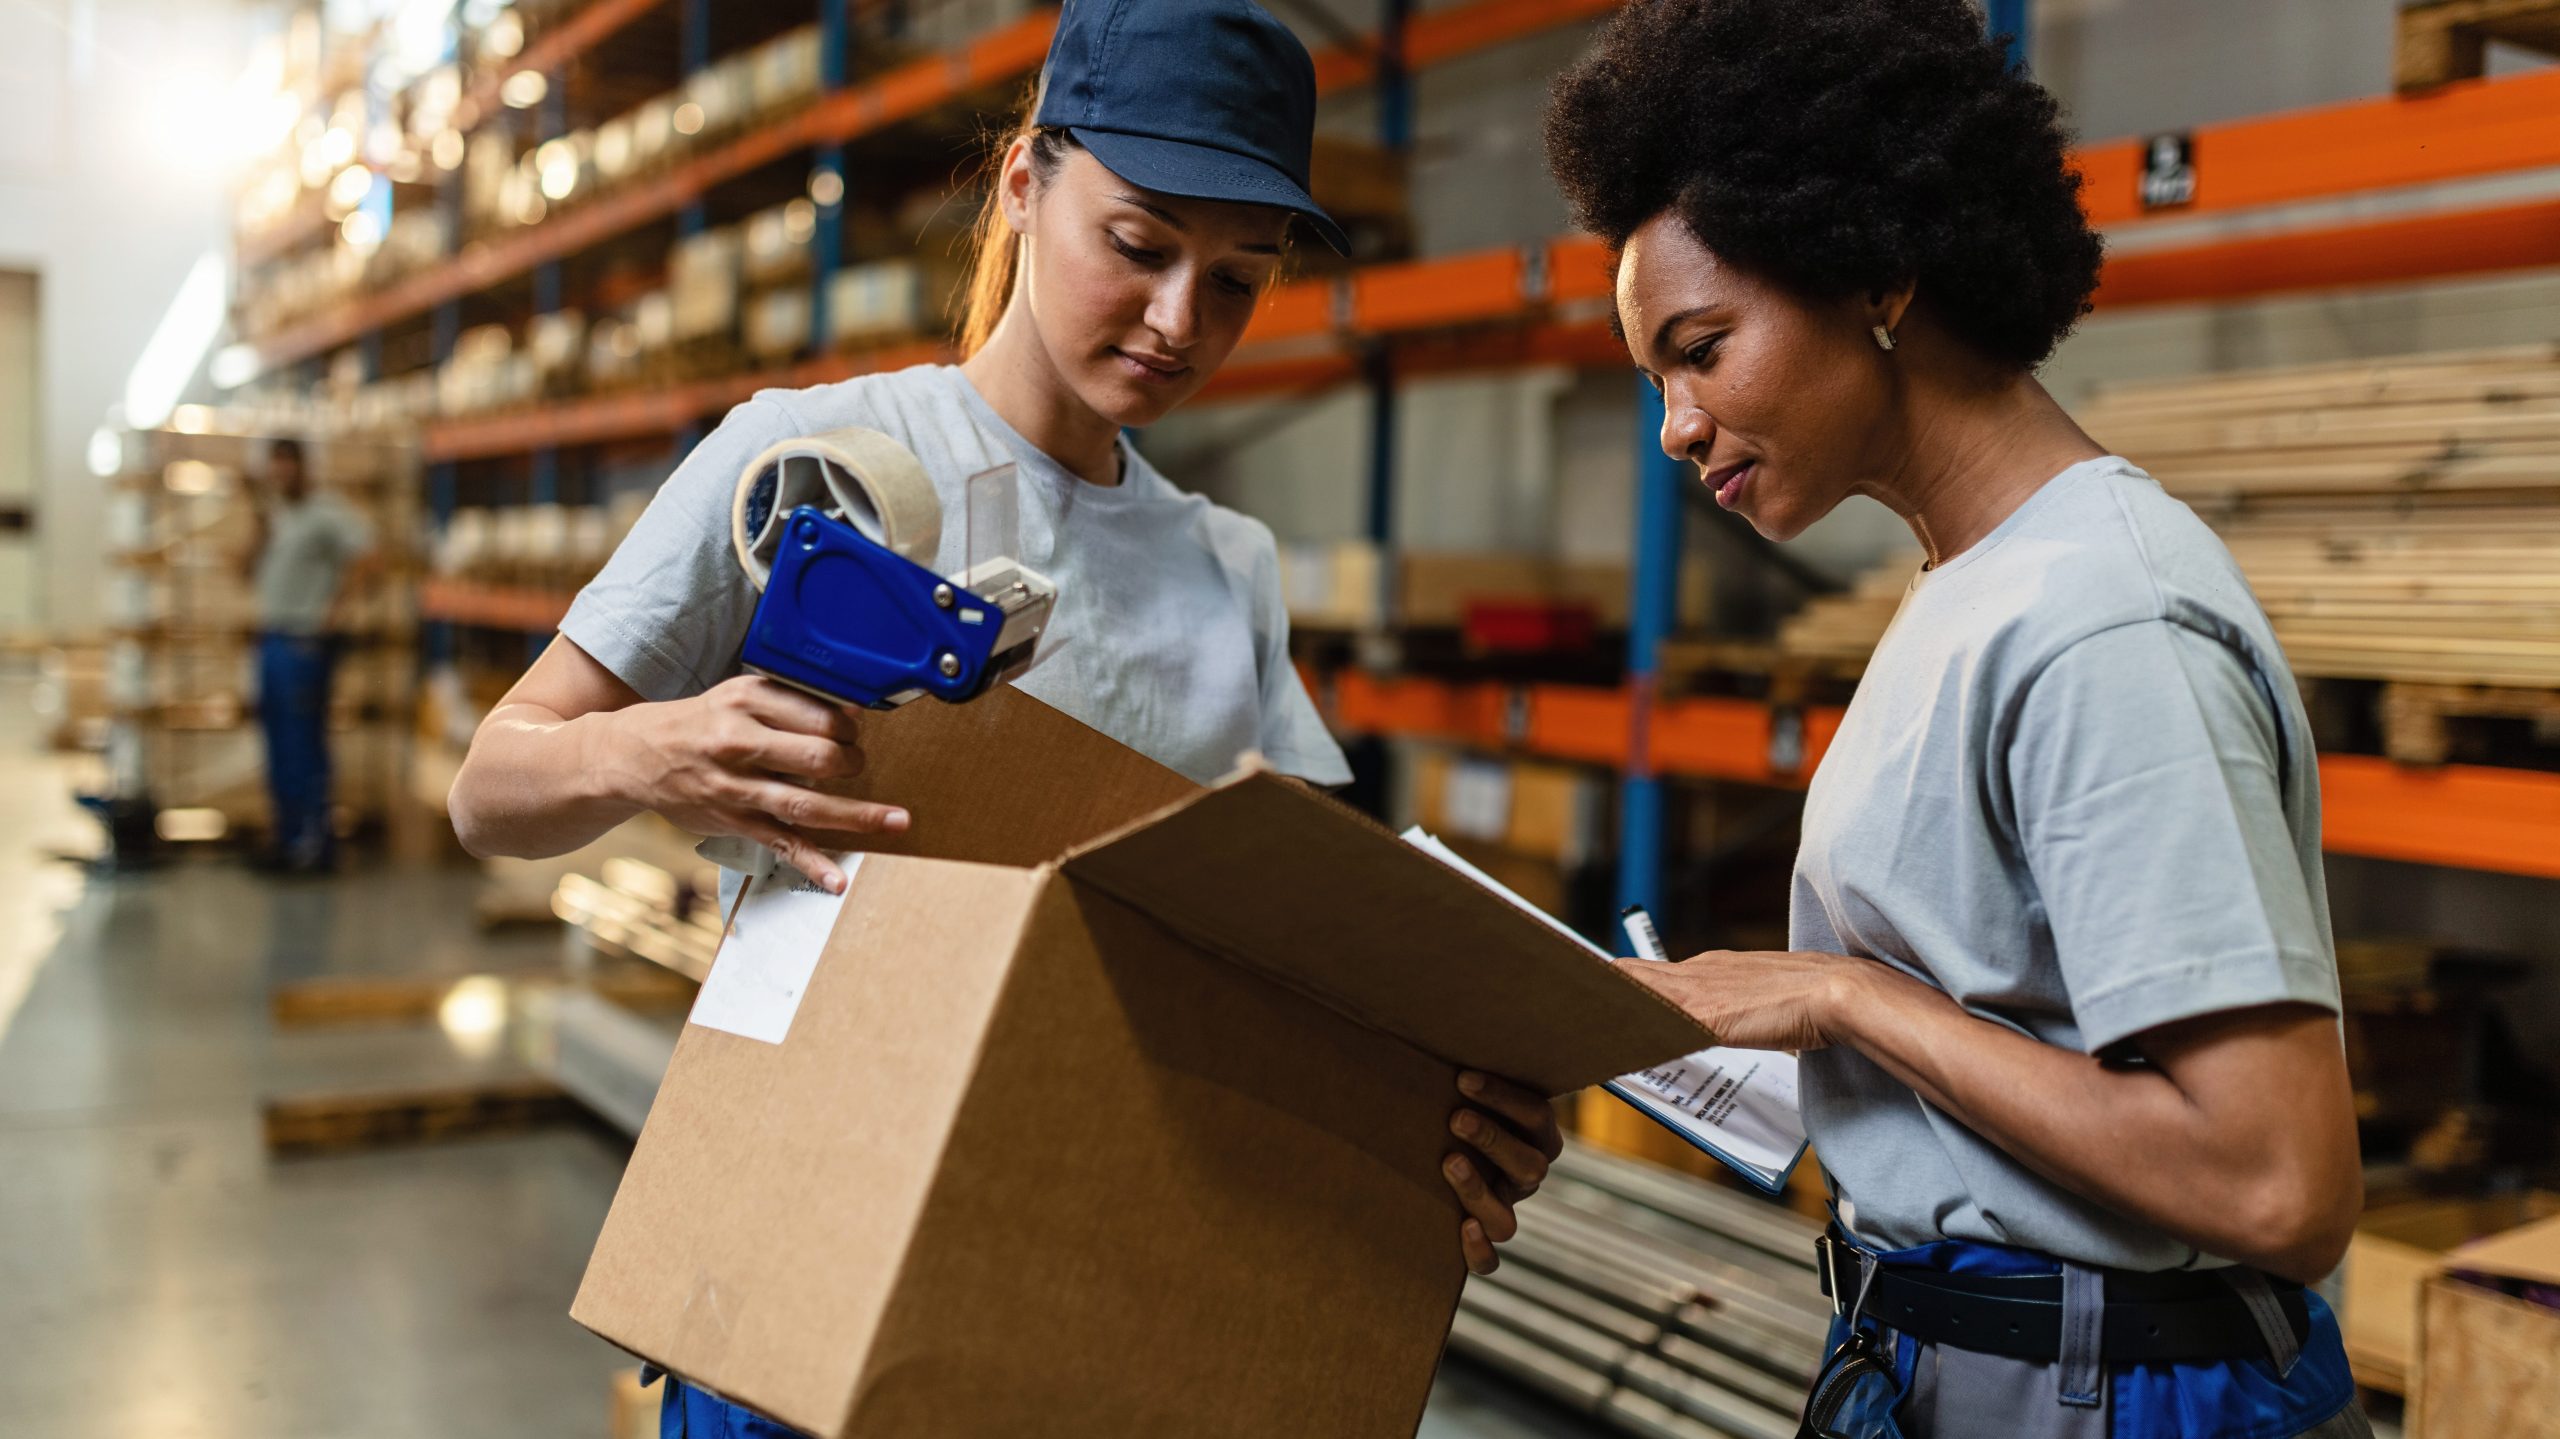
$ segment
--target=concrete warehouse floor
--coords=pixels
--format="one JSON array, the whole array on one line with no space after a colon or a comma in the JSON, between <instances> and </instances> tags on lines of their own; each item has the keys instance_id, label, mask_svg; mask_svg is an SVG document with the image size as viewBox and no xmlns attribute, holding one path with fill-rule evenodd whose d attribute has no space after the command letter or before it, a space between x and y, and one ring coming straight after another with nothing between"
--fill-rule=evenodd
<instances>
[{"instance_id":1,"label":"concrete warehouse floor","mask_svg":"<svg viewBox=\"0 0 2560 1439\"><path fill-rule=\"evenodd\" d=\"M325 974L441 975L523 972L556 964L556 941L539 933L484 936L471 923L472 874L364 869L331 882L269 882L212 855L143 874L90 876L51 856L93 848L93 826L70 803L74 769L39 750L23 673L0 676L0 1037L0 1433L16 1439L588 1439L604 1435L608 1375L629 1359L568 1321L565 1310L618 1179L624 1149L611 1135L574 1128L312 1159L270 1160L260 1144L259 1101L283 1093L444 1082L508 1069L509 1059L468 1054L436 1027L277 1032L267 1014L271 984ZM1499 1439L1603 1433L1478 1372L1456 1367L1441 1377L1424 1439Z\"/></svg>"}]
</instances>

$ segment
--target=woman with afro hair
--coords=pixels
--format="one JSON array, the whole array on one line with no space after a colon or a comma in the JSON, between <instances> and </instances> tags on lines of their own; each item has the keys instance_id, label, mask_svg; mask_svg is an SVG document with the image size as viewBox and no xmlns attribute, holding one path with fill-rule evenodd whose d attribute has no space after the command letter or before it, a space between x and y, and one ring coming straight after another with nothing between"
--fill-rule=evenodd
<instances>
[{"instance_id":1,"label":"woman with afro hair","mask_svg":"<svg viewBox=\"0 0 2560 1439\"><path fill-rule=\"evenodd\" d=\"M2339 1262L2361 1204L2360 1166L2322 874L2313 743L2282 654L2230 554L2189 510L2080 430L2034 374L2087 308L2100 263L2052 96L2014 70L1967 0L1634 0L1556 85L1546 129L1551 163L1579 222L1616 250L1616 318L1635 364L1663 395L1665 452L1693 463L1718 503L1783 542L1856 495L1883 502L1907 522L1927 555L1810 785L1792 891L1789 953L1714 952L1652 970L1646 981L1734 1045L1801 1051L1806 1120L1835 1199L1821 1267L1840 1316L1807 1431L1853 1435L2366 1436L2333 1314L2309 1289Z\"/></svg>"}]
</instances>

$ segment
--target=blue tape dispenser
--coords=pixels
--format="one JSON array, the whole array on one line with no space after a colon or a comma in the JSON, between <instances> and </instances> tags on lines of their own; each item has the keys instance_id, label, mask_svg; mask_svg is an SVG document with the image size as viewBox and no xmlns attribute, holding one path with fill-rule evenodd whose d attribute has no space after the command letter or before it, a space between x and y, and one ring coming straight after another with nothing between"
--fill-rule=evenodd
<instances>
[{"instance_id":1,"label":"blue tape dispenser","mask_svg":"<svg viewBox=\"0 0 2560 1439\"><path fill-rule=\"evenodd\" d=\"M949 703L965 703L1034 664L1058 595L1054 583L1020 561L1015 467L1008 463L966 482L964 564L948 577L930 568L942 550L943 518L939 497L912 453L878 431L850 429L779 443L757 458L742 474L733 505L732 536L739 562L762 592L740 656L746 668L823 698L859 707L892 708L929 695Z\"/></svg>"}]
</instances>

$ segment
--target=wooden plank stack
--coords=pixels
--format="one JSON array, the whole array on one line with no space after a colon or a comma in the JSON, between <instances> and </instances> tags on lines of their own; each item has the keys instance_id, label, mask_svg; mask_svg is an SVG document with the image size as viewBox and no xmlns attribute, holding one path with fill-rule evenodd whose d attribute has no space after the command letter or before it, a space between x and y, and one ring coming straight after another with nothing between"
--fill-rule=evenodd
<instances>
[{"instance_id":1,"label":"wooden plank stack","mask_svg":"<svg viewBox=\"0 0 2560 1439\"><path fill-rule=\"evenodd\" d=\"M2541 345L2110 386L2082 407L2078 417L2096 438L2143 466L2214 525L2243 566L2298 675L2391 682L2400 712L2440 701L2440 713L2519 713L2515 692L2560 689L2560 345ZM1889 621L1911 568L1905 559L1873 574L1851 594L1812 605L1782 632L1781 647L1838 660L1870 649Z\"/></svg>"}]
</instances>

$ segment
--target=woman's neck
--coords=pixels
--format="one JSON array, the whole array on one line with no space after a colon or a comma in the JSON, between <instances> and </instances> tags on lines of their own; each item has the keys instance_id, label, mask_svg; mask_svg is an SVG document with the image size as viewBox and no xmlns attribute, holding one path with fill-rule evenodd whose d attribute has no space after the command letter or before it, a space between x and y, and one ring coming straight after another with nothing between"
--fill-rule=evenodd
<instances>
[{"instance_id":1,"label":"woman's neck","mask_svg":"<svg viewBox=\"0 0 2560 1439\"><path fill-rule=\"evenodd\" d=\"M2055 475L2070 466L2108 453L2081 429L2032 375L2020 373L1988 386L1933 390L1911 395L1914 424L1905 439L1902 464L1891 477L1856 487L1894 510L1914 532L1933 568L1965 552L1992 532Z\"/></svg>"},{"instance_id":2,"label":"woman's neck","mask_svg":"<svg viewBox=\"0 0 2560 1439\"><path fill-rule=\"evenodd\" d=\"M962 373L997 415L1034 446L1083 481L1102 487L1116 486L1122 479L1117 426L1084 403L1058 374L1027 317L1024 299L1018 293L985 345L961 365Z\"/></svg>"}]
</instances>

